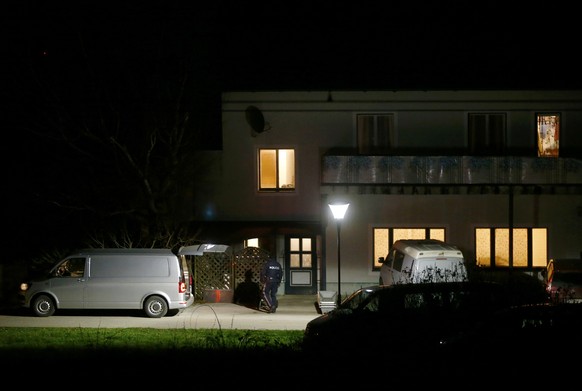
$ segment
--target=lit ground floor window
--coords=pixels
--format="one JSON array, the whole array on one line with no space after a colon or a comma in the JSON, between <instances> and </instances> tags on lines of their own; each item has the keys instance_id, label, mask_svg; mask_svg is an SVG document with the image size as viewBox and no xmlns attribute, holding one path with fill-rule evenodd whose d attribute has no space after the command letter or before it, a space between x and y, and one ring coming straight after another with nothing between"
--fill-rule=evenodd
<instances>
[{"instance_id":1,"label":"lit ground floor window","mask_svg":"<svg viewBox=\"0 0 582 391\"><path fill-rule=\"evenodd\" d=\"M477 266L484 267L545 267L547 262L547 228L475 228L475 250Z\"/></svg>"}]
</instances>

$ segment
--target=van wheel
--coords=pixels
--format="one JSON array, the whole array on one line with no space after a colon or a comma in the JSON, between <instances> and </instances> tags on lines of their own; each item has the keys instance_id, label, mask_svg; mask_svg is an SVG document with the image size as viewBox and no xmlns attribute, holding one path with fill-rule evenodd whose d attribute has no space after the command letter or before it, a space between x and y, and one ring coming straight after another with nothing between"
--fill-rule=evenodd
<instances>
[{"instance_id":1,"label":"van wheel","mask_svg":"<svg viewBox=\"0 0 582 391\"><path fill-rule=\"evenodd\" d=\"M166 302L162 297L158 296L150 296L146 301L144 305L144 310L147 316L153 318L159 318L163 317L167 314L168 310L168 306Z\"/></svg>"},{"instance_id":2,"label":"van wheel","mask_svg":"<svg viewBox=\"0 0 582 391\"><path fill-rule=\"evenodd\" d=\"M31 303L31 307L33 314L39 317L47 317L52 316L55 312L56 308L53 299L49 296L44 294L35 297Z\"/></svg>"}]
</instances>

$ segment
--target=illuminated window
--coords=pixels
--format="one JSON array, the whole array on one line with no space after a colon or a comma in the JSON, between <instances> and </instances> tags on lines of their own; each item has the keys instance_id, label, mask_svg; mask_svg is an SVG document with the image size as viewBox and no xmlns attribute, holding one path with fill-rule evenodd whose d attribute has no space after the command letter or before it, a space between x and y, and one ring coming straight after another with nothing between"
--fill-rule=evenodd
<instances>
[{"instance_id":1,"label":"illuminated window","mask_svg":"<svg viewBox=\"0 0 582 391\"><path fill-rule=\"evenodd\" d=\"M362 114L357 116L357 132L358 152L366 154L377 152L388 152L394 145L394 114Z\"/></svg>"},{"instance_id":2,"label":"illuminated window","mask_svg":"<svg viewBox=\"0 0 582 391\"><path fill-rule=\"evenodd\" d=\"M292 149L261 149L259 152L259 190L268 191L287 191L295 189L295 151Z\"/></svg>"},{"instance_id":3,"label":"illuminated window","mask_svg":"<svg viewBox=\"0 0 582 391\"><path fill-rule=\"evenodd\" d=\"M401 239L433 239L445 241L445 228L374 228L374 243L373 245L374 251L373 270L379 270L382 265L378 262L378 258L387 256L389 249L394 242Z\"/></svg>"},{"instance_id":4,"label":"illuminated window","mask_svg":"<svg viewBox=\"0 0 582 391\"><path fill-rule=\"evenodd\" d=\"M290 240L290 268L311 268L313 265L313 242L312 238L306 237L300 238L292 237L288 240Z\"/></svg>"},{"instance_id":5,"label":"illuminated window","mask_svg":"<svg viewBox=\"0 0 582 391\"><path fill-rule=\"evenodd\" d=\"M468 132L469 150L472 155L491 155L503 153L505 146L506 122L506 115L503 113L470 113L468 116Z\"/></svg>"},{"instance_id":6,"label":"illuminated window","mask_svg":"<svg viewBox=\"0 0 582 391\"><path fill-rule=\"evenodd\" d=\"M546 267L548 259L547 248L547 229L532 229L531 235L532 239L532 267Z\"/></svg>"},{"instance_id":7,"label":"illuminated window","mask_svg":"<svg viewBox=\"0 0 582 391\"><path fill-rule=\"evenodd\" d=\"M245 240L244 241L244 247L259 247L259 242L258 238L253 238Z\"/></svg>"},{"instance_id":8,"label":"illuminated window","mask_svg":"<svg viewBox=\"0 0 582 391\"><path fill-rule=\"evenodd\" d=\"M537 137L538 155L540 157L559 157L560 114L536 114Z\"/></svg>"},{"instance_id":9,"label":"illuminated window","mask_svg":"<svg viewBox=\"0 0 582 391\"><path fill-rule=\"evenodd\" d=\"M545 267L547 263L547 228L515 228L511 230L507 228L477 228L475 231L475 250L477 266L484 267Z\"/></svg>"}]
</instances>

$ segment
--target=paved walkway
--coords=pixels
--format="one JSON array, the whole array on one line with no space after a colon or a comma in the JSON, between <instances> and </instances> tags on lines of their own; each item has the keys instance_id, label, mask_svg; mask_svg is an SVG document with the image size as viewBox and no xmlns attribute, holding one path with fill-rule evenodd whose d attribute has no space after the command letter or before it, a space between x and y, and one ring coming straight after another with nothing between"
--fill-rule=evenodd
<instances>
[{"instance_id":1,"label":"paved walkway","mask_svg":"<svg viewBox=\"0 0 582 391\"><path fill-rule=\"evenodd\" d=\"M194 329L201 328L224 329L303 330L309 321L319 316L315 305L316 295L279 295L279 308L275 314L267 313L230 303L210 303L194 304L177 315L156 319L147 318L141 311L132 311L128 313L124 311L61 311L50 317L44 318L35 317L21 310L17 312L0 312L0 327L76 327L99 328L126 328L130 327L157 328L177 328Z\"/></svg>"},{"instance_id":2,"label":"paved walkway","mask_svg":"<svg viewBox=\"0 0 582 391\"><path fill-rule=\"evenodd\" d=\"M315 304L316 296L284 295L278 297L279 305L276 313L271 314L229 303L215 303L197 304L180 313L180 317L187 328L207 328L244 329L303 330L309 321L319 316Z\"/></svg>"}]
</instances>

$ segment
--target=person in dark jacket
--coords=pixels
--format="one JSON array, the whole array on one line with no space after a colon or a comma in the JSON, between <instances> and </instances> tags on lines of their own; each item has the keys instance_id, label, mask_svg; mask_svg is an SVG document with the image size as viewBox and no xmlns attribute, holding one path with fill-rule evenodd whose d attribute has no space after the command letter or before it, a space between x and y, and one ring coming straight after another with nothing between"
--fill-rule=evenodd
<instances>
[{"instance_id":1,"label":"person in dark jacket","mask_svg":"<svg viewBox=\"0 0 582 391\"><path fill-rule=\"evenodd\" d=\"M238 284L234 292L233 302L237 304L243 305L250 308L258 308L261 296L261 290L258 284L253 281L253 271L249 268L245 273L245 280Z\"/></svg>"},{"instance_id":2,"label":"person in dark jacket","mask_svg":"<svg viewBox=\"0 0 582 391\"><path fill-rule=\"evenodd\" d=\"M263 296L268 306L271 313L275 313L278 306L277 291L282 279L283 273L281 264L274 258L271 258L263 264L260 275L260 280L263 286Z\"/></svg>"}]
</instances>

